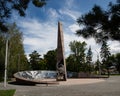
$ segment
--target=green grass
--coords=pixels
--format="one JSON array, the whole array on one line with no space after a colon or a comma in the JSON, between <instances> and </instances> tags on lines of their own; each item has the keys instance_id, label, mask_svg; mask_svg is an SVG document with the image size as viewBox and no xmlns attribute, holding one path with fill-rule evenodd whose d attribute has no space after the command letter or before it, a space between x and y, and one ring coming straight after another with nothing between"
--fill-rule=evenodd
<instances>
[{"instance_id":1,"label":"green grass","mask_svg":"<svg viewBox=\"0 0 120 96\"><path fill-rule=\"evenodd\" d=\"M0 90L0 96L13 96L15 92L15 90L13 89L9 90Z\"/></svg>"}]
</instances>

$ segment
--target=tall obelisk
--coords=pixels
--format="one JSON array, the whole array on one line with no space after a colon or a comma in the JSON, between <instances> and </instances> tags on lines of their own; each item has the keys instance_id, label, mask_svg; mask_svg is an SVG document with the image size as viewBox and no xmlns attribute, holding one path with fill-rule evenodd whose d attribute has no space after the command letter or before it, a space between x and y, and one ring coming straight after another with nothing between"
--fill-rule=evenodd
<instances>
[{"instance_id":1,"label":"tall obelisk","mask_svg":"<svg viewBox=\"0 0 120 96\"><path fill-rule=\"evenodd\" d=\"M61 22L58 22L58 35L57 48L57 62L56 66L57 70L57 79L56 77L57 81L66 81L67 79L66 65L64 54L64 42L63 33L62 26Z\"/></svg>"}]
</instances>

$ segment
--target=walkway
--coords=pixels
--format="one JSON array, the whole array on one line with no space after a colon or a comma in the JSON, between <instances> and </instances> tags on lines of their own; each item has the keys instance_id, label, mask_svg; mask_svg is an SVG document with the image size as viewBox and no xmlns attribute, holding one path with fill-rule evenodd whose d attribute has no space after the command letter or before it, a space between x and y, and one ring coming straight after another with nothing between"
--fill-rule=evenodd
<instances>
[{"instance_id":1,"label":"walkway","mask_svg":"<svg viewBox=\"0 0 120 96\"><path fill-rule=\"evenodd\" d=\"M75 80L77 79L68 80L67 82L63 82L58 85L43 85L39 84L35 86L24 86L8 84L6 89L16 89L16 92L14 96L120 96L120 76L112 76L108 79L79 79ZM0 89L5 89L1 86L3 86L3 84L0 84Z\"/></svg>"}]
</instances>

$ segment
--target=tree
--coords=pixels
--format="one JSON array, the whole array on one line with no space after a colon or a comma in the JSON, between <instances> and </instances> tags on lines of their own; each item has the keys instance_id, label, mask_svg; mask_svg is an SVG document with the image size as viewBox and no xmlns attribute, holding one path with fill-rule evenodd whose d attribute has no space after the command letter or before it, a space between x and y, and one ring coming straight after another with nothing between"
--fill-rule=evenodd
<instances>
[{"instance_id":1,"label":"tree","mask_svg":"<svg viewBox=\"0 0 120 96\"><path fill-rule=\"evenodd\" d=\"M82 43L77 41L73 41L72 43L71 41L69 45L74 57L74 59L77 65L76 66L76 71L75 69L76 72L85 71L86 70L85 67L85 55L86 45L88 45L84 42L82 42Z\"/></svg>"},{"instance_id":2,"label":"tree","mask_svg":"<svg viewBox=\"0 0 120 96\"><path fill-rule=\"evenodd\" d=\"M44 60L45 58L47 70L56 70L56 64L57 60L56 55L56 50L52 50L48 51L44 56Z\"/></svg>"},{"instance_id":3,"label":"tree","mask_svg":"<svg viewBox=\"0 0 120 96\"><path fill-rule=\"evenodd\" d=\"M31 1L33 2L31 3L37 7L41 7L45 5L46 4L46 0L4 0L0 0L0 32L3 32L1 31L6 32L8 31L8 27L6 25L8 22L7 18L8 19L10 19L11 15L14 10L18 12L20 16L25 16L25 12L28 7L28 6L30 2Z\"/></svg>"},{"instance_id":4,"label":"tree","mask_svg":"<svg viewBox=\"0 0 120 96\"><path fill-rule=\"evenodd\" d=\"M115 56L116 62L116 66L117 70L119 73L120 75L120 53L117 53Z\"/></svg>"},{"instance_id":5,"label":"tree","mask_svg":"<svg viewBox=\"0 0 120 96\"><path fill-rule=\"evenodd\" d=\"M95 38L96 42L99 43L102 41L100 40L107 40L109 39L116 40L120 41L120 2L118 2L115 4L110 3L108 7L108 10L103 10L100 6L96 5L87 13L83 15L77 19L77 23L81 26L83 26L83 29L78 30L76 33L79 37L80 35L84 37L84 38L88 38L92 37Z\"/></svg>"},{"instance_id":6,"label":"tree","mask_svg":"<svg viewBox=\"0 0 120 96\"><path fill-rule=\"evenodd\" d=\"M4 62L5 52L4 48L5 50L5 42L3 41L4 39L1 35L0 37L0 59L1 57L0 62L0 71L4 70ZM4 47L3 48L3 46L4 46Z\"/></svg>"},{"instance_id":7,"label":"tree","mask_svg":"<svg viewBox=\"0 0 120 96\"><path fill-rule=\"evenodd\" d=\"M111 55L109 50L110 50L109 46L108 46L106 41L103 41L100 53L100 55L102 59L102 61L107 61L107 60L110 56Z\"/></svg>"},{"instance_id":8,"label":"tree","mask_svg":"<svg viewBox=\"0 0 120 96\"><path fill-rule=\"evenodd\" d=\"M77 65L75 61L75 58L73 54L71 54L67 57L66 62L66 67L67 65L66 69L67 67L67 71L76 72L77 72L76 68L77 70L77 66L75 65Z\"/></svg>"},{"instance_id":9,"label":"tree","mask_svg":"<svg viewBox=\"0 0 120 96\"><path fill-rule=\"evenodd\" d=\"M107 69L108 73L108 77L109 76L109 72L110 62L108 61L111 54L109 50L110 50L109 46L108 46L106 41L103 41L101 49L100 54L103 64L104 68Z\"/></svg>"},{"instance_id":10,"label":"tree","mask_svg":"<svg viewBox=\"0 0 120 96\"><path fill-rule=\"evenodd\" d=\"M99 57L98 55L97 60L95 63L96 67L95 65L95 70L97 73L98 75L98 71L100 76L101 74L101 63L99 59Z\"/></svg>"},{"instance_id":11,"label":"tree","mask_svg":"<svg viewBox=\"0 0 120 96\"><path fill-rule=\"evenodd\" d=\"M108 58L110 62L110 66L115 66L116 69L119 73L120 75L120 53L115 53L117 54L113 54Z\"/></svg>"},{"instance_id":12,"label":"tree","mask_svg":"<svg viewBox=\"0 0 120 96\"><path fill-rule=\"evenodd\" d=\"M39 62L39 70L46 70L47 69L46 60L42 58L41 58Z\"/></svg>"},{"instance_id":13,"label":"tree","mask_svg":"<svg viewBox=\"0 0 120 96\"><path fill-rule=\"evenodd\" d=\"M9 29L7 34L9 34L8 40L9 42L8 58L9 62L8 63L8 73L10 77L14 75L13 74L19 71L27 70L28 68L28 62L27 58L25 54L23 43L23 36L22 31L21 33L15 23L11 24L13 25L9 25L8 29Z\"/></svg>"},{"instance_id":14,"label":"tree","mask_svg":"<svg viewBox=\"0 0 120 96\"><path fill-rule=\"evenodd\" d=\"M1 34L0 37L1 40L0 45L0 57L1 57L0 61L0 65L3 65L0 67L3 71L4 70L5 58L5 47L6 39L8 39L8 62L7 66L8 64L7 68L8 72L8 77L12 77L14 73L20 71L20 70L24 70L28 69L28 63L27 59L25 55L23 44L23 38L22 31L21 33L15 23L12 24L8 24L8 32L6 33Z\"/></svg>"},{"instance_id":15,"label":"tree","mask_svg":"<svg viewBox=\"0 0 120 96\"><path fill-rule=\"evenodd\" d=\"M92 61L92 54L91 47L89 47L86 58L86 62L89 67L89 74L91 72L91 68L93 67L91 67Z\"/></svg>"},{"instance_id":16,"label":"tree","mask_svg":"<svg viewBox=\"0 0 120 96\"><path fill-rule=\"evenodd\" d=\"M5 58L4 59L5 55L5 44L3 36L0 35L0 81L3 80L4 75L3 77L4 73L3 75L4 72L4 68L6 68L4 66L5 62L4 64Z\"/></svg>"},{"instance_id":17,"label":"tree","mask_svg":"<svg viewBox=\"0 0 120 96\"><path fill-rule=\"evenodd\" d=\"M39 57L42 55L38 55L40 54L36 51L33 51L30 55L29 53L30 60L29 58L31 67L32 70L39 70L40 68L39 62L41 58Z\"/></svg>"},{"instance_id":18,"label":"tree","mask_svg":"<svg viewBox=\"0 0 120 96\"><path fill-rule=\"evenodd\" d=\"M91 47L89 47L86 58L86 62L89 64L93 63L92 62L92 54Z\"/></svg>"}]
</instances>

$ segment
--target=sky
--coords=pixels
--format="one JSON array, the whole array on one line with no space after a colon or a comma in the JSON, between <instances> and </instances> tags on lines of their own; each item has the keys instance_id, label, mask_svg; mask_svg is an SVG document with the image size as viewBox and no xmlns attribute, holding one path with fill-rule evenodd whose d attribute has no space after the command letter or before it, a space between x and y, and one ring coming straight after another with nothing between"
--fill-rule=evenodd
<instances>
[{"instance_id":1,"label":"sky","mask_svg":"<svg viewBox=\"0 0 120 96\"><path fill-rule=\"evenodd\" d=\"M13 14L13 22L14 20L17 24L21 32L23 32L23 42L25 50L25 52L27 56L33 52L35 50L42 56L48 52L48 51L53 50L57 48L57 38L58 26L58 22L59 20L62 24L64 37L65 57L68 57L71 52L69 47L69 43L72 41L76 40L81 42L85 41L87 43L87 47L88 49L90 45L91 46L93 54L93 60L94 62L97 58L97 54L99 53L100 49L101 46L98 44L96 44L94 39L93 38L87 39L82 38L84 37L79 37L75 35L77 29L82 28L82 27L77 24L76 20L82 15L90 11L92 7L96 4L96 5L100 5L103 9L107 9L109 7L107 7L110 1L115 2L115 0L47 0L47 4L43 7L42 8L38 8L34 7L31 3L30 5L26 11L26 17L18 17L20 16L16 13ZM108 44L110 48L110 52L113 54L117 52L120 52L120 43L116 41L109 41Z\"/></svg>"}]
</instances>

